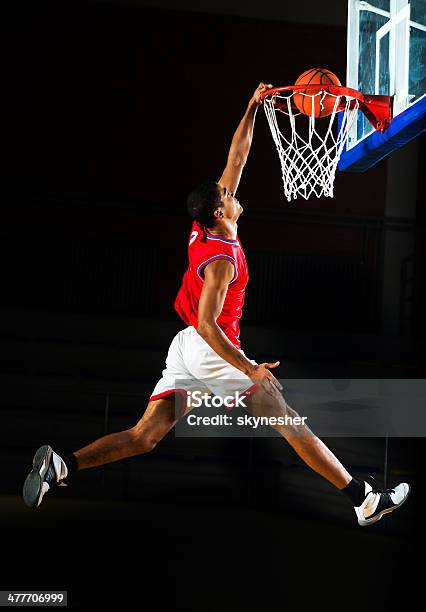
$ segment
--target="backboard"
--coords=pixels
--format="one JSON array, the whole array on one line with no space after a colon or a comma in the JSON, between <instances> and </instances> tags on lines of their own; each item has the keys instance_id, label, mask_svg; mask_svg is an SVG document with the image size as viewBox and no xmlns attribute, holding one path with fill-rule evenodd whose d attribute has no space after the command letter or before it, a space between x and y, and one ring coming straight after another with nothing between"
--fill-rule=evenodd
<instances>
[{"instance_id":1,"label":"backboard","mask_svg":"<svg viewBox=\"0 0 426 612\"><path fill-rule=\"evenodd\" d=\"M346 147L342 154L338 168L344 171L365 171L393 151L420 134L426 127L426 0L371 0L367 2L359 0L348 0L348 29L346 85L366 94L389 95L393 97L393 120L390 127L382 134L376 131L362 113L358 113L358 117L351 129Z\"/></svg>"}]
</instances>

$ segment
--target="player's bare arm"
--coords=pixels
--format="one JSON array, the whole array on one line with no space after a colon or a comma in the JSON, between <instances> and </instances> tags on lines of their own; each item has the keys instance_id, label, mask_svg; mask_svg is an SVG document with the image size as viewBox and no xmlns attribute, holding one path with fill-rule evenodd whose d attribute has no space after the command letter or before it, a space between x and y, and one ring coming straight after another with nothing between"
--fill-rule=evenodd
<instances>
[{"instance_id":1,"label":"player's bare arm","mask_svg":"<svg viewBox=\"0 0 426 612\"><path fill-rule=\"evenodd\" d=\"M261 94L273 85L261 82L256 89L248 104L246 111L237 128L233 137L229 152L225 169L219 181L219 185L234 194L238 187L243 169L246 162L251 146L256 113L258 108L262 102L261 98Z\"/></svg>"},{"instance_id":2,"label":"player's bare arm","mask_svg":"<svg viewBox=\"0 0 426 612\"><path fill-rule=\"evenodd\" d=\"M232 280L234 275L234 266L228 260L218 260L210 263L205 269L204 282L199 303L197 331L201 336L219 356L244 373L255 383L260 384L270 395L274 391L270 389L272 381L278 388L282 388L280 384L269 370L278 366L279 362L255 365L238 350L232 344L217 324L217 320L222 310L229 284Z\"/></svg>"}]
</instances>

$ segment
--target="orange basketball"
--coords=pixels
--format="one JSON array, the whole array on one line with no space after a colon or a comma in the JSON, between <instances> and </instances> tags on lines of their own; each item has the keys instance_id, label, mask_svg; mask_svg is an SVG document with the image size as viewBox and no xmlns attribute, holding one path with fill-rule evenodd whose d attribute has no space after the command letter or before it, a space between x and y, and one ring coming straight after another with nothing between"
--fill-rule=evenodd
<instances>
[{"instance_id":1,"label":"orange basketball","mask_svg":"<svg viewBox=\"0 0 426 612\"><path fill-rule=\"evenodd\" d=\"M294 93L293 100L296 106L301 113L310 116L314 115L316 119L330 115L333 111L336 100L335 96L331 95L318 95L312 98L308 95L303 95L304 93L312 95L319 93L321 89L320 85L329 85L342 86L337 76L328 69L320 68L311 68L302 73L296 80L296 85L318 85L318 88L310 87L305 90L300 90Z\"/></svg>"}]
</instances>

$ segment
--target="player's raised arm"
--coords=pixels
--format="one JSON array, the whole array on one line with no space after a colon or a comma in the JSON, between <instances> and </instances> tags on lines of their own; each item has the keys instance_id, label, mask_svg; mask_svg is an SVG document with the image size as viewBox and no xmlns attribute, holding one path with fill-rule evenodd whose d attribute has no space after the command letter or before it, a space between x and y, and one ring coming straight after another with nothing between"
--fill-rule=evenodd
<instances>
[{"instance_id":1,"label":"player's raised arm","mask_svg":"<svg viewBox=\"0 0 426 612\"><path fill-rule=\"evenodd\" d=\"M228 156L226 167L219 181L219 185L226 188L230 192L234 194L238 187L243 169L247 159L250 150L253 134L254 123L257 110L261 103L261 95L265 90L270 89L272 85L261 82L250 100L244 115L239 124L234 134Z\"/></svg>"}]
</instances>

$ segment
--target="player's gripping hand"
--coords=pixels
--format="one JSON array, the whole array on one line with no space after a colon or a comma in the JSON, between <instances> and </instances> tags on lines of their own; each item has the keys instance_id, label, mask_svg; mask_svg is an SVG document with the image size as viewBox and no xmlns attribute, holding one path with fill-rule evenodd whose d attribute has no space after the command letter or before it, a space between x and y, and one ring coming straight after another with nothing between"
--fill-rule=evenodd
<instances>
[{"instance_id":1,"label":"player's gripping hand","mask_svg":"<svg viewBox=\"0 0 426 612\"><path fill-rule=\"evenodd\" d=\"M268 84L263 82L261 82L256 89L252 97L251 102L252 102L258 106L262 103L261 94L265 92L267 90L272 88L273 86L272 84Z\"/></svg>"},{"instance_id":2,"label":"player's gripping hand","mask_svg":"<svg viewBox=\"0 0 426 612\"><path fill-rule=\"evenodd\" d=\"M278 361L274 363L264 363L255 365L253 371L249 376L252 381L257 384L261 385L264 390L269 394L273 396L277 394L277 390L281 390L284 388L282 386L269 370L269 368L274 368L278 366L280 362Z\"/></svg>"}]
</instances>

